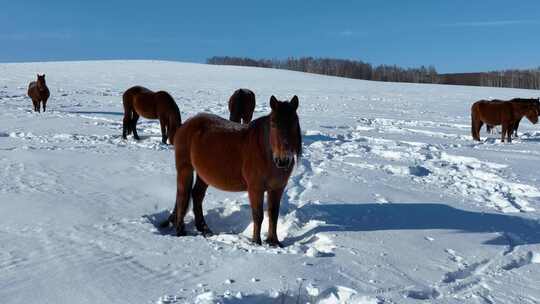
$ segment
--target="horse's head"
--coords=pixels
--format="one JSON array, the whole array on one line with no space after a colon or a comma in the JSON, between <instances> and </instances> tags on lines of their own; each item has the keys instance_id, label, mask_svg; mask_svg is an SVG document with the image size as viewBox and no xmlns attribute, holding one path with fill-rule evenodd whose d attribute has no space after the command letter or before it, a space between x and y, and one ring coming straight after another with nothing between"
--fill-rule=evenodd
<instances>
[{"instance_id":1,"label":"horse's head","mask_svg":"<svg viewBox=\"0 0 540 304\"><path fill-rule=\"evenodd\" d=\"M534 124L535 124L539 121L538 120L540 105L536 104L530 104L527 108L526 114L525 115L530 122Z\"/></svg>"},{"instance_id":2,"label":"horse's head","mask_svg":"<svg viewBox=\"0 0 540 304\"><path fill-rule=\"evenodd\" d=\"M300 157L302 152L301 132L297 112L299 102L297 96L293 97L290 102L284 101L285 102L279 101L273 96L271 96L270 101L271 110L270 119L270 128L269 135L273 161L278 168L287 168L294 164L294 157Z\"/></svg>"},{"instance_id":3,"label":"horse's head","mask_svg":"<svg viewBox=\"0 0 540 304\"><path fill-rule=\"evenodd\" d=\"M40 91L44 91L46 87L45 76L45 74L41 75L37 74L37 86Z\"/></svg>"}]
</instances>

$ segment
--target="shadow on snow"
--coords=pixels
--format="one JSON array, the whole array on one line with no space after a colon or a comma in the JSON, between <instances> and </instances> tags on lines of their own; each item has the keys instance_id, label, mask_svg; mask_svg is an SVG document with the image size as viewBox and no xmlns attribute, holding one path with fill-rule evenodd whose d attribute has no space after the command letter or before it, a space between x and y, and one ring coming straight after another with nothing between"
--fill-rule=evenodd
<instances>
[{"instance_id":1,"label":"shadow on snow","mask_svg":"<svg viewBox=\"0 0 540 304\"><path fill-rule=\"evenodd\" d=\"M512 245L535 244L540 243L540 222L515 215L496 213L475 212L454 208L444 204L430 203L406 203L384 204L371 203L359 204L308 204L293 210L300 223L306 223L312 220L321 221L325 223L299 235L286 237L283 241L286 246L321 232L352 232L392 230L455 230L461 233L500 233L501 235L484 243L492 245L508 245L510 237ZM242 233L251 222L251 210L248 204L241 205L234 211L224 215L225 208L220 207L206 211L205 217L208 224L215 233ZM145 216L158 230L160 234L173 235L173 228L160 228L160 223L166 220L169 215L169 210ZM193 223L188 223L191 231Z\"/></svg>"}]
</instances>

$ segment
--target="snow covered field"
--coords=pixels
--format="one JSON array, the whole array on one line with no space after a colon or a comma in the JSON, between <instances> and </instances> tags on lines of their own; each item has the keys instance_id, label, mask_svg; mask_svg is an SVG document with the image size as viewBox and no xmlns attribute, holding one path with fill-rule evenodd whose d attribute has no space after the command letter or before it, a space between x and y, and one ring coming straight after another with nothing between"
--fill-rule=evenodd
<instances>
[{"instance_id":1,"label":"snow covered field","mask_svg":"<svg viewBox=\"0 0 540 304\"><path fill-rule=\"evenodd\" d=\"M445 303L540 303L540 128L522 120L519 139L510 144L500 144L499 135L488 135L482 130L484 142L475 144L470 137L470 104L484 98L538 97L539 91L467 87L370 82L275 70L150 61L99 61L19 64L0 64L0 303ZM227 100L235 89L246 86L257 94L256 117L269 113L268 99L272 94L283 100L298 94L305 152L296 169L282 201L278 232L286 248L278 249L250 244L250 210L245 193L226 193L210 188L203 206L210 229L219 234L207 239L196 234L189 213L189 237L174 238L172 229L160 230L156 225L167 216L175 201L175 173L172 147L161 145L158 121L139 120L141 142L121 139L122 115L121 96L124 90L135 84L170 92L179 106L183 120L203 111L228 117ZM25 90L37 72L45 73L51 94L46 113L33 113Z\"/></svg>"}]
</instances>

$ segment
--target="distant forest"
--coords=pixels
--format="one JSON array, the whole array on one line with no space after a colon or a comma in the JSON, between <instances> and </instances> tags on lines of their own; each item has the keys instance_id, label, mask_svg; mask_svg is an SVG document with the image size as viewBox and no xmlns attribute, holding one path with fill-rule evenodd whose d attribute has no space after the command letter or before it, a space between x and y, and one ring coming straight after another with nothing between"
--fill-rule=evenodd
<instances>
[{"instance_id":1,"label":"distant forest","mask_svg":"<svg viewBox=\"0 0 540 304\"><path fill-rule=\"evenodd\" d=\"M282 69L342 77L357 79L394 82L427 83L482 86L533 89L540 89L540 68L524 70L510 70L470 73L438 74L434 66L423 66L415 68L404 68L394 65L379 65L375 67L368 63L362 61L341 59L305 57L296 58L292 57L285 59L256 59L240 57L217 56L207 59L207 64L245 66Z\"/></svg>"}]
</instances>

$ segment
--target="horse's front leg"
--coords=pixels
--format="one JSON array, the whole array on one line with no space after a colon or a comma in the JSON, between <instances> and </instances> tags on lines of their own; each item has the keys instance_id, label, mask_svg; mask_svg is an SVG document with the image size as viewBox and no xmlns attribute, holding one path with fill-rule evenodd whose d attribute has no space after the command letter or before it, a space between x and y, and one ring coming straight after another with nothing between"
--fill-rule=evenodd
<instances>
[{"instance_id":1,"label":"horse's front leg","mask_svg":"<svg viewBox=\"0 0 540 304\"><path fill-rule=\"evenodd\" d=\"M280 204L281 199L284 189L284 188L274 190L269 190L267 193L268 213L269 221L268 236L266 242L271 246L276 246L283 247L279 241L277 235L277 223L279 214Z\"/></svg>"},{"instance_id":2,"label":"horse's front leg","mask_svg":"<svg viewBox=\"0 0 540 304\"><path fill-rule=\"evenodd\" d=\"M39 103L39 101L33 100L32 100L34 108L35 113L36 112L40 112Z\"/></svg>"},{"instance_id":3,"label":"horse's front leg","mask_svg":"<svg viewBox=\"0 0 540 304\"><path fill-rule=\"evenodd\" d=\"M261 227L263 220L264 214L263 210L264 190L256 188L248 188L248 194L252 211L253 229L252 241L257 244L262 245L262 243L260 235Z\"/></svg>"},{"instance_id":4,"label":"horse's front leg","mask_svg":"<svg viewBox=\"0 0 540 304\"><path fill-rule=\"evenodd\" d=\"M505 138L507 135L509 128L510 130L512 129L511 124L509 125L504 123L501 125L502 133L501 138L501 142L505 143Z\"/></svg>"},{"instance_id":5,"label":"horse's front leg","mask_svg":"<svg viewBox=\"0 0 540 304\"><path fill-rule=\"evenodd\" d=\"M513 132L514 128L514 124L512 124L508 127L507 132L507 140L510 144L512 141L512 137L514 130Z\"/></svg>"}]
</instances>

